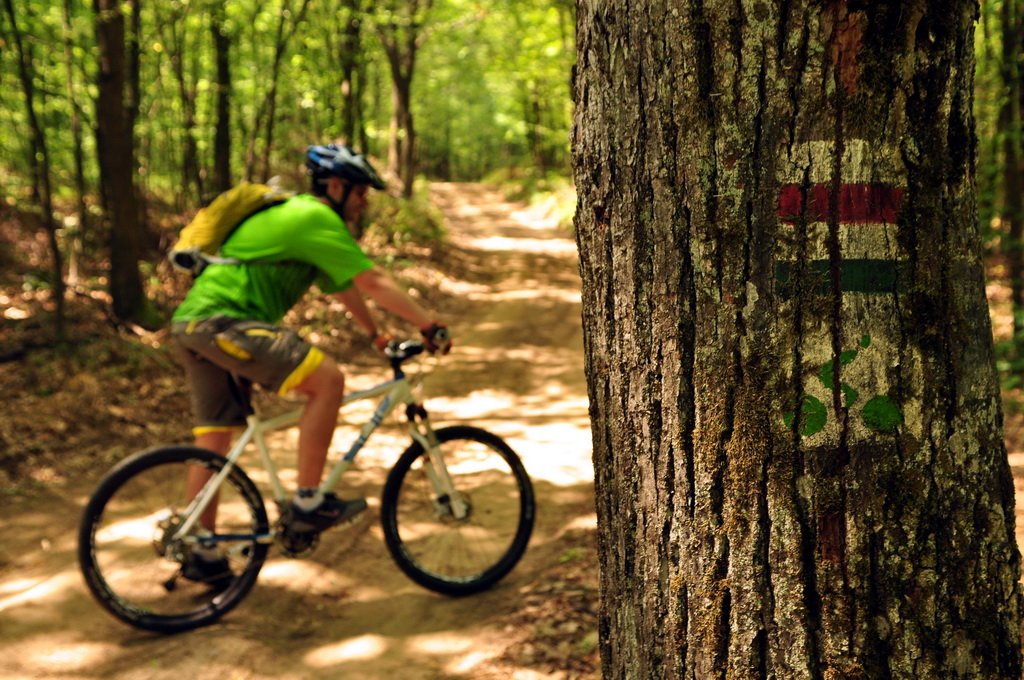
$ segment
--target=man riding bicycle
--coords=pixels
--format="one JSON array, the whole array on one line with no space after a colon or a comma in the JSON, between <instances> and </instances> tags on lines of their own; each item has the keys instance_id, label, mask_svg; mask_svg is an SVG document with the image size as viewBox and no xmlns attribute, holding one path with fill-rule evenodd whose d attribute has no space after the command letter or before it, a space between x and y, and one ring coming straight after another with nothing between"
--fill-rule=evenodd
<instances>
[{"instance_id":1,"label":"man riding bicycle","mask_svg":"<svg viewBox=\"0 0 1024 680\"><path fill-rule=\"evenodd\" d=\"M288 512L291 529L302 532L319 532L355 516L366 508L365 498L344 500L332 493L321 493L319 484L344 393L344 375L336 362L293 332L278 325L289 309L297 303L312 285L339 298L379 351L384 349L390 338L380 331L363 298L372 298L380 307L419 327L430 351L449 351L447 328L432 317L364 254L351 234L365 208L369 189L383 190L385 184L365 157L349 148L333 144L309 147L305 161L311 180L311 193L298 195L247 218L220 248L223 255L237 263L212 263L204 269L174 315L171 330L187 373L195 419L195 445L224 455L229 449L234 433L244 427L248 409L248 383L255 382L282 395L295 391L308 398L299 425L298 462L298 489ZM212 584L230 574L227 560L213 548L199 547L194 550L182 573L187 578ZM190 496L196 495L211 475L197 467L190 471L187 483ZM213 531L217 508L214 501L201 518L202 531Z\"/></svg>"}]
</instances>

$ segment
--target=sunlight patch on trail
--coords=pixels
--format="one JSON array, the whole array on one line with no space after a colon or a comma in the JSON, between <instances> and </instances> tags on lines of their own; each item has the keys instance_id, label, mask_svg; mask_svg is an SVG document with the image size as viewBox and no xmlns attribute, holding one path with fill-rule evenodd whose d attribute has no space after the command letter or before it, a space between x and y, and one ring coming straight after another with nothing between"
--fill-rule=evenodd
<instances>
[{"instance_id":1,"label":"sunlight patch on trail","mask_svg":"<svg viewBox=\"0 0 1024 680\"><path fill-rule=\"evenodd\" d=\"M305 663L315 668L326 668L353 661L374 659L383 655L390 646L387 638L379 635L367 634L337 643L322 646L307 653L304 658Z\"/></svg>"},{"instance_id":2,"label":"sunlight patch on trail","mask_svg":"<svg viewBox=\"0 0 1024 680\"><path fill-rule=\"evenodd\" d=\"M56 636L51 633L39 636L22 644L18 652L22 668L33 673L46 673L48 677L68 677L67 673L86 669L114 655L119 650L116 644L101 642L84 642L77 640L74 634ZM0 677L25 677L18 675L7 675L0 666Z\"/></svg>"},{"instance_id":3,"label":"sunlight patch on trail","mask_svg":"<svg viewBox=\"0 0 1024 680\"><path fill-rule=\"evenodd\" d=\"M32 604L42 600L48 600L58 596L65 597L71 588L79 584L78 572L63 572L50 578L44 579L22 591L0 600L0 612L22 605Z\"/></svg>"},{"instance_id":4,"label":"sunlight patch on trail","mask_svg":"<svg viewBox=\"0 0 1024 680\"><path fill-rule=\"evenodd\" d=\"M542 253L548 255L575 255L577 251L575 242L562 239L544 238L518 238L498 236L467 239L467 244L480 250L487 251L512 251L534 253Z\"/></svg>"},{"instance_id":5,"label":"sunlight patch on trail","mask_svg":"<svg viewBox=\"0 0 1024 680\"><path fill-rule=\"evenodd\" d=\"M467 297L472 300L486 299L490 301L499 302L518 300L534 300L545 299L568 303L581 303L581 295L580 291L549 289L551 290L520 289L504 291L495 291L489 288L487 292L469 293Z\"/></svg>"},{"instance_id":6,"label":"sunlight patch on trail","mask_svg":"<svg viewBox=\"0 0 1024 680\"><path fill-rule=\"evenodd\" d=\"M438 422L471 422L494 432L505 439L521 457L531 477L536 480L543 479L560 486L568 486L592 482L594 478L590 450L591 446L588 402L585 397L566 397L558 400L542 392L532 397L524 397L497 390L482 390L463 398L435 398L431 400L431 408Z\"/></svg>"}]
</instances>

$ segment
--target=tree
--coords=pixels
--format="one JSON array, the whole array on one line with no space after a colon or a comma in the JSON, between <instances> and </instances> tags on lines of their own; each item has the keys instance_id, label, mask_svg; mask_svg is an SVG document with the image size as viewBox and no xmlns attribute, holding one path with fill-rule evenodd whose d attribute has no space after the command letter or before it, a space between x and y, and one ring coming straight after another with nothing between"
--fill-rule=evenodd
<instances>
[{"instance_id":1,"label":"tree","mask_svg":"<svg viewBox=\"0 0 1024 680\"><path fill-rule=\"evenodd\" d=\"M71 143L74 161L74 184L76 191L77 226L74 228L69 263L68 281L73 285L78 285L80 264L83 256L84 244L89 232L89 216L86 202L87 186L85 175L85 154L83 148L83 138L82 125L74 75L74 66L73 13L70 0L62 0L62 36L65 73L65 84L67 95L70 120Z\"/></svg>"},{"instance_id":2,"label":"tree","mask_svg":"<svg viewBox=\"0 0 1024 680\"><path fill-rule=\"evenodd\" d=\"M586 0L579 3L574 144L587 368L593 428L602 594L601 645L606 677L1017 678L1021 672L1020 558L1015 545L1013 487L1004 447L975 211L972 101L974 1L871 3L868 13L843 0L821 3L653 2L624 6Z\"/></svg>"},{"instance_id":3,"label":"tree","mask_svg":"<svg viewBox=\"0 0 1024 680\"><path fill-rule=\"evenodd\" d=\"M109 285L115 317L153 327L157 323L144 292L138 267L140 222L133 176L134 147L131 120L131 108L126 106L125 21L118 2L114 0L94 0L97 43L99 50L99 79L96 106L96 133L103 202L110 221L110 276Z\"/></svg>"},{"instance_id":4,"label":"tree","mask_svg":"<svg viewBox=\"0 0 1024 680\"><path fill-rule=\"evenodd\" d=\"M365 75L365 62L366 56L362 48L362 21L365 11L363 0L341 0L336 10L332 13L331 44L327 46L333 72L341 74L341 138L345 143L365 151L366 147L366 135L362 112L362 87Z\"/></svg>"},{"instance_id":5,"label":"tree","mask_svg":"<svg viewBox=\"0 0 1024 680\"><path fill-rule=\"evenodd\" d=\"M161 34L164 42L169 48L169 55L177 86L182 118L183 145L181 186L186 192L190 185L194 187L194 198L201 199L204 194L203 173L200 166L199 145L197 138L197 105L198 75L195 68L188 68L187 63L192 54L191 63L195 64L196 44L188 40L189 35L188 26L190 4L171 3L169 14L159 22ZM215 38L220 34L213 32Z\"/></svg>"},{"instance_id":6,"label":"tree","mask_svg":"<svg viewBox=\"0 0 1024 680\"><path fill-rule=\"evenodd\" d=\"M56 336L63 341L64 334L64 299L65 287L61 252L57 236L57 224L54 217L50 162L45 130L40 122L35 101L36 93L34 85L35 76L32 66L33 60L24 43L13 4L11 0L3 0L18 61L18 71L25 100L25 106L31 134L30 149L30 162L33 178L33 193L37 198L41 212L41 222L46 232L51 252L53 297L56 310Z\"/></svg>"},{"instance_id":7,"label":"tree","mask_svg":"<svg viewBox=\"0 0 1024 680\"><path fill-rule=\"evenodd\" d=\"M270 176L270 156L273 143L273 135L277 118L277 100L281 67L286 51L291 40L304 20L311 0L301 0L298 10L293 10L291 0L283 0L277 23L272 64L270 74L268 90L257 111L250 143L245 177L252 179L255 171L255 153L256 139L262 126L263 130L263 150L261 160L261 181L267 181Z\"/></svg>"},{"instance_id":8,"label":"tree","mask_svg":"<svg viewBox=\"0 0 1024 680\"><path fill-rule=\"evenodd\" d=\"M416 140L414 122L411 107L411 90L418 52L426 36L424 25L434 0L399 0L385 3L376 19L377 33L385 52L390 69L392 84L392 112L389 141L388 171L401 177L403 198L412 197L415 175L415 148Z\"/></svg>"},{"instance_id":9,"label":"tree","mask_svg":"<svg viewBox=\"0 0 1024 680\"><path fill-rule=\"evenodd\" d=\"M1007 226L1007 246L1004 250L1008 260L1013 304L1015 335L1024 332L1024 170L1022 156L1024 137L1022 130L1022 95L1020 62L1021 58L1021 32L1024 28L1020 13L1020 4L1018 0L1003 0L1001 11L1001 33L1003 45L1001 76L1005 88L1000 123L1003 146L1003 220Z\"/></svg>"},{"instance_id":10,"label":"tree","mask_svg":"<svg viewBox=\"0 0 1024 680\"><path fill-rule=\"evenodd\" d=\"M231 38L225 25L225 16L223 4L215 1L210 7L211 17L211 33L214 45L216 70L215 88L216 96L216 116L214 140L214 187L217 194L226 191L231 187L231 112L230 106L232 84L231 75L230 54Z\"/></svg>"}]
</instances>

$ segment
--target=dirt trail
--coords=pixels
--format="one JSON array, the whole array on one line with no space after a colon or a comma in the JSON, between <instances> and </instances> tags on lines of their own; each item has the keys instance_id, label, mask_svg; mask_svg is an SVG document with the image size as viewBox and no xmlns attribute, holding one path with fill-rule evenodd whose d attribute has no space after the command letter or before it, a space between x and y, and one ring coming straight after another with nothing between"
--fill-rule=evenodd
<instances>
[{"instance_id":1,"label":"dirt trail","mask_svg":"<svg viewBox=\"0 0 1024 680\"><path fill-rule=\"evenodd\" d=\"M343 484L370 497L371 509L357 525L326 534L318 550L307 560L286 560L272 553L251 596L221 622L208 628L175 636L154 636L124 626L99 609L84 590L74 557L76 524L86 496L102 471L41 495L4 501L0 520L0 678L141 679L387 678L395 679L554 677L522 650L521 610L525 599L543 597L545 580L553 567L582 555L579 536L594 525L589 431L582 363L579 284L574 244L537 213L503 200L500 195L479 185L434 185L434 198L444 212L451 239L450 257L458 258L466 275L437 282L453 298L443 316L452 323L457 349L435 369L427 384L427 403L437 423L471 422L499 433L521 454L535 483L539 509L534 538L520 566L495 589L477 596L453 600L425 591L406 579L390 561L377 524L377 498L388 466L404 445L395 430L370 447L382 454L361 456L354 483ZM291 435L276 440L275 459L285 468L295 463ZM380 369L363 369L350 381L355 388L385 377ZM351 430L341 429L338 449L350 440Z\"/></svg>"}]
</instances>

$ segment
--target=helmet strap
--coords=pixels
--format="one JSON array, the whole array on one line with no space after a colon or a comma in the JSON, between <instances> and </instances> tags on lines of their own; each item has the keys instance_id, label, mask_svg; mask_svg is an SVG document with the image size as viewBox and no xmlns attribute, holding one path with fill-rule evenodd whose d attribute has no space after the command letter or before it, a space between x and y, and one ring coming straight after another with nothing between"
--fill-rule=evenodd
<instances>
[{"instance_id":1,"label":"helmet strap","mask_svg":"<svg viewBox=\"0 0 1024 680\"><path fill-rule=\"evenodd\" d=\"M344 222L344 208L353 187L350 183L345 183L343 193L340 201L335 201L327 191L324 191L322 196L336 213Z\"/></svg>"},{"instance_id":2,"label":"helmet strap","mask_svg":"<svg viewBox=\"0 0 1024 680\"><path fill-rule=\"evenodd\" d=\"M346 182L344 186L344 191L340 202L340 206L343 207L346 203L354 187L354 185L350 183Z\"/></svg>"}]
</instances>

